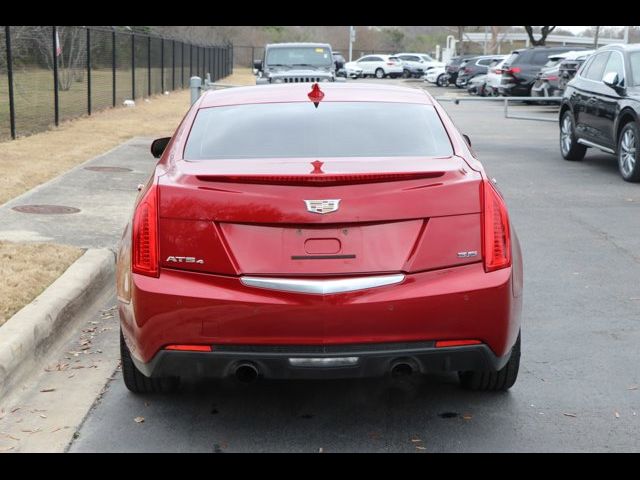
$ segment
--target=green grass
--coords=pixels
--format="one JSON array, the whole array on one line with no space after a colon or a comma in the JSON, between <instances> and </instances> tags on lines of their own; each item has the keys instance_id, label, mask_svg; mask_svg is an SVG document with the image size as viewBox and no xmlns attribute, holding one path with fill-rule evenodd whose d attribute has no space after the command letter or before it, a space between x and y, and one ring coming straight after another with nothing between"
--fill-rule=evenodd
<instances>
[{"instance_id":1,"label":"green grass","mask_svg":"<svg viewBox=\"0 0 640 480\"><path fill-rule=\"evenodd\" d=\"M16 114L16 132L19 137L45 130L54 123L54 96L52 71L45 69L36 69L24 70L16 69L13 74L15 110ZM66 120L87 114L87 75L85 71L81 81L72 81L68 91L59 91L60 121ZM112 107L112 69L97 69L91 71L92 99L92 111ZM8 83L6 75L0 75L0 142L10 138ZM132 99L132 79L131 70L116 69L116 105L122 105L124 99ZM148 96L148 72L146 67L136 68L136 101ZM161 68L151 68L152 94L161 93ZM171 90L171 69L165 69L165 90ZM177 68L176 87L180 87L179 72ZM185 69L185 86L188 81L188 69Z\"/></svg>"}]
</instances>

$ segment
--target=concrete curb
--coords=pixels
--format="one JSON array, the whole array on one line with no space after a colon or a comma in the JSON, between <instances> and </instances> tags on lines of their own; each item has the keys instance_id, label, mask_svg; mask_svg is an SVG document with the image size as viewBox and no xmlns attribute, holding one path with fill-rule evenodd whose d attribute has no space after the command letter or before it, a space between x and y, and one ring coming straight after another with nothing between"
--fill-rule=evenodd
<instances>
[{"instance_id":1,"label":"concrete curb","mask_svg":"<svg viewBox=\"0 0 640 480\"><path fill-rule=\"evenodd\" d=\"M100 295L104 288L112 282L115 271L114 253L108 249L89 249L40 295L29 304L24 307L0 327L0 400L45 358L47 354L70 330L79 314Z\"/></svg>"}]
</instances>

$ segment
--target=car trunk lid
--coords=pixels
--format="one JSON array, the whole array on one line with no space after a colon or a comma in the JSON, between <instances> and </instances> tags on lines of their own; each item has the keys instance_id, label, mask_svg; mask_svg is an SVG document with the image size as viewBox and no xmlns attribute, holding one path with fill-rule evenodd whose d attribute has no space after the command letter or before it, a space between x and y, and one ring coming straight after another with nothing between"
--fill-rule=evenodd
<instances>
[{"instance_id":1,"label":"car trunk lid","mask_svg":"<svg viewBox=\"0 0 640 480\"><path fill-rule=\"evenodd\" d=\"M415 157L350 159L334 158L320 160L304 159L179 162L175 168L160 180L160 246L162 266L166 268L183 268L204 272L237 275L305 276L352 275L424 270L480 260L480 255L463 258L456 256L461 251L480 251L480 174L474 171L459 156L432 158Z\"/></svg>"}]
</instances>

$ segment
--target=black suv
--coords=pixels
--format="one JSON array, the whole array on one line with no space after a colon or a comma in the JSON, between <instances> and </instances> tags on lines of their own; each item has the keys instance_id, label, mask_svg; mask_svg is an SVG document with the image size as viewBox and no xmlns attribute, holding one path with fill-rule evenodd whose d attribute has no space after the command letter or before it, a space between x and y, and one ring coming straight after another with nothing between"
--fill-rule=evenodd
<instances>
[{"instance_id":1,"label":"black suv","mask_svg":"<svg viewBox=\"0 0 640 480\"><path fill-rule=\"evenodd\" d=\"M443 86L447 84L456 84L457 77L462 64L469 59L475 57L472 55L464 55L462 56L452 57L446 65L445 72L447 76L441 80L438 80L438 86Z\"/></svg>"},{"instance_id":2,"label":"black suv","mask_svg":"<svg viewBox=\"0 0 640 480\"><path fill-rule=\"evenodd\" d=\"M548 61L550 55L567 52L573 50L581 50L581 48L569 47L538 47L532 48L516 50L506 59L502 69L502 77L499 89L500 95L507 96L530 96L532 87L540 70Z\"/></svg>"},{"instance_id":3,"label":"black suv","mask_svg":"<svg viewBox=\"0 0 640 480\"><path fill-rule=\"evenodd\" d=\"M588 147L594 147L605 152L617 155L620 173L626 181L640 182L640 44L633 45L610 45L599 49L587 60L577 74L568 84L563 96L559 119L560 125L560 148L562 156L567 160L582 160Z\"/></svg>"}]
</instances>

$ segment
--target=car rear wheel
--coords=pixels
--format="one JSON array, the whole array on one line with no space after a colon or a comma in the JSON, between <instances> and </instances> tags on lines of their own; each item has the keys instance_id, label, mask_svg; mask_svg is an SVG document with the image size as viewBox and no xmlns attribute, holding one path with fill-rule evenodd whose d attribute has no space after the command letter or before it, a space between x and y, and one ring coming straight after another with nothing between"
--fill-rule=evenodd
<instances>
[{"instance_id":1,"label":"car rear wheel","mask_svg":"<svg viewBox=\"0 0 640 480\"><path fill-rule=\"evenodd\" d=\"M383 69L381 68L377 68L375 72L375 77L379 79L381 79L385 77L385 73Z\"/></svg>"},{"instance_id":2,"label":"car rear wheel","mask_svg":"<svg viewBox=\"0 0 640 480\"><path fill-rule=\"evenodd\" d=\"M463 388L476 391L505 391L512 387L516 381L519 369L521 350L520 333L512 349L511 356L506 365L501 369L497 371L468 371L459 373L460 381Z\"/></svg>"},{"instance_id":3,"label":"car rear wheel","mask_svg":"<svg viewBox=\"0 0 640 480\"><path fill-rule=\"evenodd\" d=\"M635 122L630 122L623 127L618 142L618 162L620 172L624 180L631 182L640 182L640 129Z\"/></svg>"},{"instance_id":4,"label":"car rear wheel","mask_svg":"<svg viewBox=\"0 0 640 480\"><path fill-rule=\"evenodd\" d=\"M412 76L411 72L407 69L404 69L402 75L403 78L407 79L411 77Z\"/></svg>"},{"instance_id":5,"label":"car rear wheel","mask_svg":"<svg viewBox=\"0 0 640 480\"><path fill-rule=\"evenodd\" d=\"M586 153L587 147L578 143L575 134L574 120L571 112L568 110L563 114L560 126L560 148L563 159L571 161L578 161L583 159Z\"/></svg>"},{"instance_id":6,"label":"car rear wheel","mask_svg":"<svg viewBox=\"0 0 640 480\"><path fill-rule=\"evenodd\" d=\"M179 386L179 378L175 377L153 378L146 377L143 373L138 370L133 362L130 352L125 342L122 331L120 333L120 348L122 369L124 382L127 389L134 393L139 393L143 394L152 393L168 393L176 391Z\"/></svg>"},{"instance_id":7,"label":"car rear wheel","mask_svg":"<svg viewBox=\"0 0 640 480\"><path fill-rule=\"evenodd\" d=\"M436 85L440 87L444 87L445 85L445 74L442 74L438 76L436 81Z\"/></svg>"}]
</instances>

